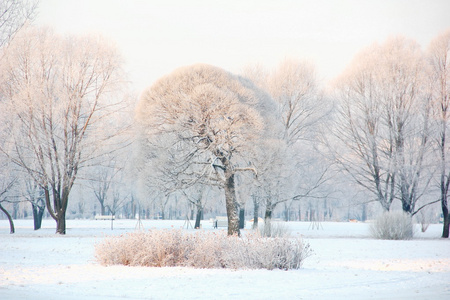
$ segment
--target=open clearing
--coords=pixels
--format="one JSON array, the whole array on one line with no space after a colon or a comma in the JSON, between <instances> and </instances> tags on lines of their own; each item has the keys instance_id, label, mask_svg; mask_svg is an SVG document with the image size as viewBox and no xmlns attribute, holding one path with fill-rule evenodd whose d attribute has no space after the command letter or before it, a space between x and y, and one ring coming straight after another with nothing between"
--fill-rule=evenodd
<instances>
[{"instance_id":1,"label":"open clearing","mask_svg":"<svg viewBox=\"0 0 450 300\"><path fill-rule=\"evenodd\" d=\"M122 266L102 266L95 261L94 245L108 235L115 235L135 230L137 220L114 220L114 231L109 220L67 220L67 236L54 235L55 225L54 220L44 220L42 230L32 231L33 220L15 220L16 234L9 234L8 220L0 220L0 299L450 299L450 239L440 239L442 224L432 224L424 234L417 227L416 238L408 241L396 241L376 240L369 237L367 223L321 223L318 229L313 229L309 222L287 222L293 236L302 235L315 254L305 260L302 269L289 271L275 270L248 270L132 267ZM153 221L143 220L144 229L157 228L182 228L185 221ZM203 221L203 230L215 230L208 221Z\"/></svg>"}]
</instances>

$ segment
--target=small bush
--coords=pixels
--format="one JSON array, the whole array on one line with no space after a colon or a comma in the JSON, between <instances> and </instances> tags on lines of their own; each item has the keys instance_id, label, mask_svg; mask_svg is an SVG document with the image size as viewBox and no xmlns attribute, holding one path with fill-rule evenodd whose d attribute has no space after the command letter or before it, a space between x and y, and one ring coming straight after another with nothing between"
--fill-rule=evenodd
<instances>
[{"instance_id":1,"label":"small bush","mask_svg":"<svg viewBox=\"0 0 450 300\"><path fill-rule=\"evenodd\" d=\"M243 268L256 269L299 269L305 258L309 256L311 252L308 244L304 245L300 238L265 238L256 233L251 233L241 237L227 236L225 232L204 232L190 233L179 230L151 230L144 232L135 232L108 238L96 245L95 254L97 260L104 265L111 265L120 264L134 266L164 267L181 266L200 268L228 268L239 269Z\"/></svg>"},{"instance_id":2,"label":"small bush","mask_svg":"<svg viewBox=\"0 0 450 300\"><path fill-rule=\"evenodd\" d=\"M401 211L395 211L393 212L386 212L379 217L371 224L370 228L371 234L374 238L392 240L402 240L409 239L413 238L414 233L412 219L409 215Z\"/></svg>"}]
</instances>

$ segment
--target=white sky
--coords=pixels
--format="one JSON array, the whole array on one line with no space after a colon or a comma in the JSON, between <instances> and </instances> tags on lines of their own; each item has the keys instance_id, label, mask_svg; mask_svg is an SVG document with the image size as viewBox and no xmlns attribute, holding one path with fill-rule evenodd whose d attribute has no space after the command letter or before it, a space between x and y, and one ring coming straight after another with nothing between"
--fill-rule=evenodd
<instances>
[{"instance_id":1,"label":"white sky","mask_svg":"<svg viewBox=\"0 0 450 300\"><path fill-rule=\"evenodd\" d=\"M237 74L248 63L260 63L268 67L273 67L286 57L310 60L316 64L319 76L325 81L339 74L359 50L375 42L382 42L391 35L402 35L417 40L424 48L436 36L450 27L450 1L446 0L323 0L311 1L301 0L183 0L40 0L37 24L49 25L61 33L100 33L116 42L126 61L126 69L137 92L152 84L155 80L181 66L200 62L216 65Z\"/></svg>"}]
</instances>

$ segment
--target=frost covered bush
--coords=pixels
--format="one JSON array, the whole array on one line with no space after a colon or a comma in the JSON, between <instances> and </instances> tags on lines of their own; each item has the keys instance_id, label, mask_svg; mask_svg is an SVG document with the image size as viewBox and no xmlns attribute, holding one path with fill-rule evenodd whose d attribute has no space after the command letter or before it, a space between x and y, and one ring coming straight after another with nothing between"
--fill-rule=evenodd
<instances>
[{"instance_id":1,"label":"frost covered bush","mask_svg":"<svg viewBox=\"0 0 450 300\"><path fill-rule=\"evenodd\" d=\"M414 234L414 227L412 222L412 218L407 214L401 211L386 212L376 219L370 226L371 235L375 238L381 239L394 240L400 240L411 239Z\"/></svg>"},{"instance_id":2,"label":"frost covered bush","mask_svg":"<svg viewBox=\"0 0 450 300\"><path fill-rule=\"evenodd\" d=\"M242 268L255 269L299 269L305 258L309 256L311 252L308 244L304 244L300 238L268 238L262 237L257 233L250 233L242 237L232 236L227 236L225 232L203 232L191 233L180 230L152 230L143 232L135 232L108 238L96 245L96 258L102 265L111 265L120 264L134 266L164 267L183 266L198 268L229 268L238 269Z\"/></svg>"}]
</instances>

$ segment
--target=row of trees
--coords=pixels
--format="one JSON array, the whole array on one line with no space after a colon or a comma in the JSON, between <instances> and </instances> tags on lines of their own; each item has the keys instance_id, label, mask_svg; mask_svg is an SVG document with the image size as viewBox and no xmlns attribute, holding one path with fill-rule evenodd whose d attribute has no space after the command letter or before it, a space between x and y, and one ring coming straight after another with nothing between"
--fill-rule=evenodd
<instances>
[{"instance_id":1,"label":"row of trees","mask_svg":"<svg viewBox=\"0 0 450 300\"><path fill-rule=\"evenodd\" d=\"M449 220L447 193L450 182L447 135L448 120L450 32L439 35L424 52L415 41L403 38L391 38L381 45L375 44L362 51L340 77L326 90L320 87L313 64L296 60L285 60L272 71L260 66L249 66L238 76L217 67L201 64L181 68L157 81L141 95L136 112L136 127L131 122L133 96L127 96L121 58L112 44L100 37L60 36L50 29L23 26L32 15L35 3L6 1L5 11L17 9L3 16L0 60L1 165L0 209L9 215L2 203L25 200L31 203L37 229L45 207L56 222L58 233L65 234L65 221L71 193L76 183L83 191L86 187L100 205L101 214L114 213L126 203L159 202L162 212L169 201L195 207L197 214L195 227L199 227L205 204L212 199L225 199L229 234L240 234L246 203L253 203L256 227L260 208L264 208L266 230L270 230L270 220L275 209L282 205L287 212L294 203L303 199L328 203L359 195L362 204L375 201L386 211L398 200L405 212L414 215L432 202L440 202L444 218L443 236L448 238Z\"/></svg>"},{"instance_id":2,"label":"row of trees","mask_svg":"<svg viewBox=\"0 0 450 300\"><path fill-rule=\"evenodd\" d=\"M239 234L238 213L249 198L253 199L256 210L261 202L265 208L266 226L269 222L275 205L308 197L325 198L336 192L330 181L337 182L336 173L345 172L358 185L370 194L366 202L377 201L384 210L390 210L394 200L399 199L403 210L412 216L430 204L440 202L444 218L443 237L448 237L449 219L447 198L449 182L448 163L447 125L450 31L434 39L427 51L423 51L415 41L401 37L391 38L382 44L375 44L363 50L337 80L327 95L320 92L312 64L287 59L273 72L257 66L246 68L241 77L209 65L197 65L181 68L158 81L144 93L139 102L137 117L140 122L140 140L141 178L148 180L150 171L155 177L143 185L166 195L200 185L217 186L225 192L229 234ZM439 198L432 192L437 186L441 190Z\"/></svg>"},{"instance_id":3,"label":"row of trees","mask_svg":"<svg viewBox=\"0 0 450 300\"><path fill-rule=\"evenodd\" d=\"M444 218L443 238L449 236L449 221L447 196L449 175L447 154L450 150L447 141L448 118L447 114L450 88L449 79L450 30L433 40L426 52L422 51L420 47L415 41L399 37L389 39L381 45L374 45L362 51L337 81L335 87L336 97L338 101L337 126L333 127L335 139L330 141L343 145L340 152L333 150L333 156L348 174L360 185L369 190L385 210L389 210L393 201L398 198L401 202L403 211L414 215L429 203L440 202ZM436 187L440 188L440 197L429 192ZM422 198L426 202L423 206L417 207Z\"/></svg>"}]
</instances>

